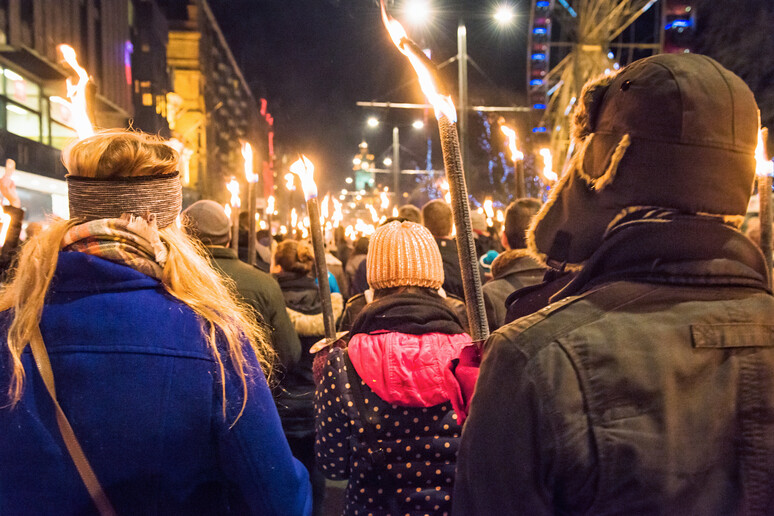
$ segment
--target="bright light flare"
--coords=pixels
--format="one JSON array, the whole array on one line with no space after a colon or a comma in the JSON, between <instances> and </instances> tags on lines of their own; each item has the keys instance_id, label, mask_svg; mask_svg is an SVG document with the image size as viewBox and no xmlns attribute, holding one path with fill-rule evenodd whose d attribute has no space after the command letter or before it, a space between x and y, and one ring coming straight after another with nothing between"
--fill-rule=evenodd
<instances>
[{"instance_id":1,"label":"bright light flare","mask_svg":"<svg viewBox=\"0 0 774 516\"><path fill-rule=\"evenodd\" d=\"M366 208L369 212L371 216L373 222L376 223L379 221L379 217L373 205L367 202L366 207Z\"/></svg>"},{"instance_id":2,"label":"bright light flare","mask_svg":"<svg viewBox=\"0 0 774 516\"><path fill-rule=\"evenodd\" d=\"M511 24L515 18L512 6L505 4L497 6L495 11L493 17L497 24L503 27Z\"/></svg>"},{"instance_id":3,"label":"bright light flare","mask_svg":"<svg viewBox=\"0 0 774 516\"><path fill-rule=\"evenodd\" d=\"M406 18L412 25L418 26L426 24L430 21L432 11L430 3L428 0L413 0L406 3L403 11Z\"/></svg>"},{"instance_id":4,"label":"bright light flare","mask_svg":"<svg viewBox=\"0 0 774 516\"><path fill-rule=\"evenodd\" d=\"M290 216L290 226L294 228L297 226L298 218L298 216L295 208L292 208Z\"/></svg>"},{"instance_id":5,"label":"bright light flare","mask_svg":"<svg viewBox=\"0 0 774 516\"><path fill-rule=\"evenodd\" d=\"M240 185L238 181L233 177L226 185L227 190L231 193L230 203L232 207L237 208L241 208L240 191Z\"/></svg>"},{"instance_id":6,"label":"bright light flare","mask_svg":"<svg viewBox=\"0 0 774 516\"><path fill-rule=\"evenodd\" d=\"M425 128L424 127L424 122L421 120L416 120L412 123L412 127L417 130Z\"/></svg>"},{"instance_id":7,"label":"bright light flare","mask_svg":"<svg viewBox=\"0 0 774 516\"><path fill-rule=\"evenodd\" d=\"M552 160L552 156L551 151L547 148L542 148L539 152L542 157L544 161L543 177L550 182L554 182L558 180L558 175L553 170Z\"/></svg>"},{"instance_id":8,"label":"bright light flare","mask_svg":"<svg viewBox=\"0 0 774 516\"><path fill-rule=\"evenodd\" d=\"M399 215L399 210L397 206L394 206L392 212L392 217L398 217Z\"/></svg>"},{"instance_id":9,"label":"bright light flare","mask_svg":"<svg viewBox=\"0 0 774 516\"><path fill-rule=\"evenodd\" d=\"M321 204L321 216L323 219L327 219L329 214L330 195L326 194L323 199L322 203Z\"/></svg>"},{"instance_id":10,"label":"bright light flare","mask_svg":"<svg viewBox=\"0 0 774 516\"><path fill-rule=\"evenodd\" d=\"M267 200L267 204L266 213L269 214L274 214L275 210L275 206L276 200L274 196L275 195L270 195Z\"/></svg>"},{"instance_id":11,"label":"bright light flare","mask_svg":"<svg viewBox=\"0 0 774 516\"><path fill-rule=\"evenodd\" d=\"M254 173L253 160L253 151L251 145L247 142L243 142L241 146L241 152L243 157L244 163L244 171L246 179L249 183L257 183L259 179L259 174Z\"/></svg>"},{"instance_id":12,"label":"bright light flare","mask_svg":"<svg viewBox=\"0 0 774 516\"><path fill-rule=\"evenodd\" d=\"M379 121L378 119L374 117L371 117L367 119L367 125L372 128L374 128L378 126L379 125Z\"/></svg>"},{"instance_id":13,"label":"bright light flare","mask_svg":"<svg viewBox=\"0 0 774 516\"><path fill-rule=\"evenodd\" d=\"M764 128L760 128L758 134L758 141L755 153L756 163L756 174L759 176L774 176L774 161L770 160L767 155L766 141L768 137L768 129Z\"/></svg>"},{"instance_id":14,"label":"bright light flare","mask_svg":"<svg viewBox=\"0 0 774 516\"><path fill-rule=\"evenodd\" d=\"M503 210L498 209L496 213L496 220L501 223L504 223L505 219Z\"/></svg>"},{"instance_id":15,"label":"bright light flare","mask_svg":"<svg viewBox=\"0 0 774 516\"><path fill-rule=\"evenodd\" d=\"M331 219L331 221L334 227L339 227L343 219L342 205L337 199L332 199L333 203L333 213Z\"/></svg>"},{"instance_id":16,"label":"bright light flare","mask_svg":"<svg viewBox=\"0 0 774 516\"><path fill-rule=\"evenodd\" d=\"M438 119L445 115L452 123L457 121L456 110L450 96L440 94L437 89L433 75L425 63L427 58L422 54L418 46L411 41L402 25L388 14L383 0L381 0L380 5L383 22L393 42L402 54L408 58L417 75L422 91L434 108L435 114Z\"/></svg>"},{"instance_id":17,"label":"bright light flare","mask_svg":"<svg viewBox=\"0 0 774 516\"><path fill-rule=\"evenodd\" d=\"M518 140L515 129L505 125L501 125L501 130L506 137L506 142L511 154L511 158L513 162L519 161L524 159L524 153L518 150Z\"/></svg>"},{"instance_id":18,"label":"bright light flare","mask_svg":"<svg viewBox=\"0 0 774 516\"><path fill-rule=\"evenodd\" d=\"M0 247L4 246L10 226L12 218L10 214L5 213L4 211L0 211Z\"/></svg>"},{"instance_id":19,"label":"bright light flare","mask_svg":"<svg viewBox=\"0 0 774 516\"><path fill-rule=\"evenodd\" d=\"M228 218L231 219L232 213L231 205L227 203L227 204L224 205L224 210Z\"/></svg>"},{"instance_id":20,"label":"bright light flare","mask_svg":"<svg viewBox=\"0 0 774 516\"><path fill-rule=\"evenodd\" d=\"M88 115L87 102L87 85L89 81L89 76L86 70L78 64L76 52L70 45L62 44L57 47L64 60L76 73L78 77L78 82L74 84L69 76L66 80L67 96L70 99L68 105L72 114L72 124L80 140L94 135L94 128ZM58 97L56 102L60 102Z\"/></svg>"},{"instance_id":21,"label":"bright light flare","mask_svg":"<svg viewBox=\"0 0 774 516\"><path fill-rule=\"evenodd\" d=\"M295 174L300 178L305 197L308 200L317 197L317 187L314 181L314 165L306 156L302 155L299 159L290 166L290 171Z\"/></svg>"}]
</instances>

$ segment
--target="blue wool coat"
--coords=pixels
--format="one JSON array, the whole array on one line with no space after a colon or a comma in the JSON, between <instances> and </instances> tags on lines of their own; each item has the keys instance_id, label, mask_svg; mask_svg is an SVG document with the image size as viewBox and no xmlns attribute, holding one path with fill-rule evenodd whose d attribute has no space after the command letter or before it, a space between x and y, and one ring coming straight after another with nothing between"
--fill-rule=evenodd
<instances>
[{"instance_id":1,"label":"blue wool coat","mask_svg":"<svg viewBox=\"0 0 774 516\"><path fill-rule=\"evenodd\" d=\"M252 353L247 356L256 373L249 387L246 410L234 427L229 429L241 406L241 384L233 372L226 379L228 409L224 421L219 370L201 332L200 320L191 309L168 294L157 281L130 268L78 252L61 253L42 316L41 331L51 358L58 398L96 474L119 514L307 514L312 508L307 472L290 454L270 391ZM90 514L96 512L58 432L52 404L27 348L23 355L26 378L23 399L11 410L3 398L0 407L0 515L31 514ZM4 397L8 383L10 358L4 341L10 317L6 312L0 321L3 343L0 347L0 398Z\"/></svg>"}]
</instances>

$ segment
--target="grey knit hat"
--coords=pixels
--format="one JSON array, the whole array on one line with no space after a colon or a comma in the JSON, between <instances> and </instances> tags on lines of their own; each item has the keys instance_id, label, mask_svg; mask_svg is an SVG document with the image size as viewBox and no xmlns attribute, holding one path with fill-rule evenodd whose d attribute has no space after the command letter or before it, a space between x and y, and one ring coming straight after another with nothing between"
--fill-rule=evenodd
<instances>
[{"instance_id":1,"label":"grey knit hat","mask_svg":"<svg viewBox=\"0 0 774 516\"><path fill-rule=\"evenodd\" d=\"M662 54L634 62L616 74L600 78L587 84L581 93L572 124L572 137L577 151L567 172L555 187L547 202L535 217L527 233L528 250L540 261L561 264L578 265L587 260L602 242L606 230L620 214L629 208L645 206L676 210L684 213L709 214L733 218L745 215L755 171L754 153L757 141L758 109L751 90L740 78L709 57L692 54Z\"/></svg>"},{"instance_id":2,"label":"grey knit hat","mask_svg":"<svg viewBox=\"0 0 774 516\"><path fill-rule=\"evenodd\" d=\"M201 200L196 202L182 212L190 231L206 245L227 245L230 239L231 227L231 223L222 206L214 201L210 200Z\"/></svg>"}]
</instances>

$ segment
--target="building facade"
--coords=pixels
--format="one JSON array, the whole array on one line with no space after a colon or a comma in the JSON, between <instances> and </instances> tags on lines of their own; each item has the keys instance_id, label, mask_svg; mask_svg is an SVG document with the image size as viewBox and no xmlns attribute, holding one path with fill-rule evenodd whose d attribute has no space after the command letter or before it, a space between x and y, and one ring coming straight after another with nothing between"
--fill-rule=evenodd
<instances>
[{"instance_id":1,"label":"building facade","mask_svg":"<svg viewBox=\"0 0 774 516\"><path fill-rule=\"evenodd\" d=\"M186 184L200 196L226 203L229 196L224 186L233 175L244 185L245 181L240 145L242 141L250 142L254 150L256 172L261 172L262 167L271 168L271 116L266 114L265 103L261 109L233 56L217 22L205 0L160 0L160 4L170 22L168 61L174 93L169 97L167 104L168 117L172 138L180 142L184 159L184 173Z\"/></svg>"}]
</instances>

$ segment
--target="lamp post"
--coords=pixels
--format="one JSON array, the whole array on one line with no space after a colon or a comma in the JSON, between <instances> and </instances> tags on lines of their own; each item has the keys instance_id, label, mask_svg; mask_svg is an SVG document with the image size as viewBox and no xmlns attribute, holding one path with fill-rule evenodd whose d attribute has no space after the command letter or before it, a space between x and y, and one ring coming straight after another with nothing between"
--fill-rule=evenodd
<instances>
[{"instance_id":1,"label":"lamp post","mask_svg":"<svg viewBox=\"0 0 774 516\"><path fill-rule=\"evenodd\" d=\"M399 206L401 201L400 178L401 171L400 164L400 152L399 127L395 126L392 133L392 165L394 177L394 186L393 190L395 195L395 206Z\"/></svg>"},{"instance_id":2,"label":"lamp post","mask_svg":"<svg viewBox=\"0 0 774 516\"><path fill-rule=\"evenodd\" d=\"M458 24L457 35L458 88L459 88L458 111L458 126L461 152L463 165L469 163L468 159L469 155L468 134L468 75L467 66L468 62L467 47L467 31L464 21L460 20Z\"/></svg>"}]
</instances>

